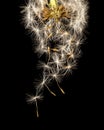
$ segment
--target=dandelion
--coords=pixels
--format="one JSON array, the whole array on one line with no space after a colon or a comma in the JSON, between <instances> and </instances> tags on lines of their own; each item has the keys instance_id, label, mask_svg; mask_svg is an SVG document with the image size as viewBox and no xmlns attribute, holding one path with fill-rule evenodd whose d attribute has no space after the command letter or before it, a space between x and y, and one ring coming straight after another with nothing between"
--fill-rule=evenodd
<instances>
[{"instance_id":1,"label":"dandelion","mask_svg":"<svg viewBox=\"0 0 104 130\"><path fill-rule=\"evenodd\" d=\"M43 93L43 88L47 88L50 93L55 96L57 95L50 89L49 84L54 80L56 81L57 85L63 94L65 94L64 90L60 87L59 83L63 77L73 69L76 65L77 59L79 58L80 50L80 45L82 42L83 31L85 28L87 24L87 16L88 4L87 0L28 0L28 3L24 6L22 11L23 15L23 19L25 26L26 29L30 30L35 37L35 41L39 42L38 43L36 48L35 51L40 54L40 55L39 59L43 54L44 58L46 55L46 60L41 62L39 66L41 67L43 71L42 78L36 89L36 96L31 96L29 100L27 101L31 102L35 102L36 104L37 112L37 116L39 116L38 109L37 100L41 99L40 93Z\"/></svg>"}]
</instances>

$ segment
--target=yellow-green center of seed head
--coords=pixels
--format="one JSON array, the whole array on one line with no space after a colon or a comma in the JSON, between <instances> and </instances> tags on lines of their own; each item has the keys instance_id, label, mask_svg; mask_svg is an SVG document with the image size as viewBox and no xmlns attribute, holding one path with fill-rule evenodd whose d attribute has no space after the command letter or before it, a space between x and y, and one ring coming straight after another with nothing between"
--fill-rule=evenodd
<instances>
[{"instance_id":1,"label":"yellow-green center of seed head","mask_svg":"<svg viewBox=\"0 0 104 130\"><path fill-rule=\"evenodd\" d=\"M57 0L51 0L47 3L48 7L45 6L42 12L42 17L44 21L48 20L52 18L54 18L54 19L57 23L61 18L66 17L66 18L70 18L70 16L65 8L62 4L60 6L57 1Z\"/></svg>"},{"instance_id":2,"label":"yellow-green center of seed head","mask_svg":"<svg viewBox=\"0 0 104 130\"><path fill-rule=\"evenodd\" d=\"M50 8L55 9L57 8L57 0L50 0L49 4Z\"/></svg>"},{"instance_id":3,"label":"yellow-green center of seed head","mask_svg":"<svg viewBox=\"0 0 104 130\"><path fill-rule=\"evenodd\" d=\"M50 0L49 5L52 10L51 12L51 16L55 18L57 20L60 16L60 12L59 7L57 3L57 0Z\"/></svg>"}]
</instances>

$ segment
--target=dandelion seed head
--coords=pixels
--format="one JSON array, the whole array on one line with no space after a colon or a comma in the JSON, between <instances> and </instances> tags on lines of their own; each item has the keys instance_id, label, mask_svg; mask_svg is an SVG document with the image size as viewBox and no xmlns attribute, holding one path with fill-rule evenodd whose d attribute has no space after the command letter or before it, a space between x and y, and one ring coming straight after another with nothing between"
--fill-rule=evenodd
<instances>
[{"instance_id":1,"label":"dandelion seed head","mask_svg":"<svg viewBox=\"0 0 104 130\"><path fill-rule=\"evenodd\" d=\"M23 19L25 26L26 29L30 30L35 37L34 40L34 45L37 41L37 47L36 45L35 50L39 55L39 57L44 56L40 59L46 59L39 65L43 71L42 73L42 77L39 82L37 86L36 92L36 96L31 96L29 100L30 102L34 102L35 101L37 105L37 99L41 99L41 97L40 93L43 92L43 88L46 87L49 91L51 94L56 95L56 94L52 92L48 86L49 85L51 84L52 80L52 79L56 80L58 86L62 93L64 93L63 89L61 89L58 83L62 79L62 75L63 77L73 69L76 65L76 60L80 55L80 50L79 45L83 44L82 38L83 40L83 33L87 24L88 17L87 13L88 7L87 0L28 0L28 3L22 8L24 8L22 12L23 14Z\"/></svg>"}]
</instances>

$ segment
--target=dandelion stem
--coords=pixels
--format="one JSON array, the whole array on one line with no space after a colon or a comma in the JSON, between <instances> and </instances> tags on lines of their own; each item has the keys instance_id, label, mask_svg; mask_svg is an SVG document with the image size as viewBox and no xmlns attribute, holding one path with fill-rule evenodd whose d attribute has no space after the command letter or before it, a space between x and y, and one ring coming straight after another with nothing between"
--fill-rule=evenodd
<instances>
[{"instance_id":1,"label":"dandelion stem","mask_svg":"<svg viewBox=\"0 0 104 130\"><path fill-rule=\"evenodd\" d=\"M36 114L38 118L39 116L39 114L37 101L36 99Z\"/></svg>"},{"instance_id":2,"label":"dandelion stem","mask_svg":"<svg viewBox=\"0 0 104 130\"><path fill-rule=\"evenodd\" d=\"M46 87L51 94L55 96L56 96L56 94L50 90L50 89L46 84Z\"/></svg>"},{"instance_id":3,"label":"dandelion stem","mask_svg":"<svg viewBox=\"0 0 104 130\"><path fill-rule=\"evenodd\" d=\"M57 84L57 85L63 94L65 94L64 90L61 88L57 80L58 79L55 79Z\"/></svg>"}]
</instances>

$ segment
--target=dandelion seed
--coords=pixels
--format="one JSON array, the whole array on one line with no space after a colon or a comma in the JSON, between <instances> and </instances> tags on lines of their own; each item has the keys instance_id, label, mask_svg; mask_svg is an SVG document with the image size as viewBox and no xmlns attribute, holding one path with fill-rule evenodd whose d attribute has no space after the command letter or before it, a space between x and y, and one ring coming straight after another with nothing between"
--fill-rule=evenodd
<instances>
[{"instance_id":1,"label":"dandelion seed","mask_svg":"<svg viewBox=\"0 0 104 130\"><path fill-rule=\"evenodd\" d=\"M28 95L28 100L26 100L30 103L35 103L36 105L36 114L38 118L39 116L39 114L37 101L43 99L43 96L39 95L38 96L36 95L37 96L32 96Z\"/></svg>"}]
</instances>

